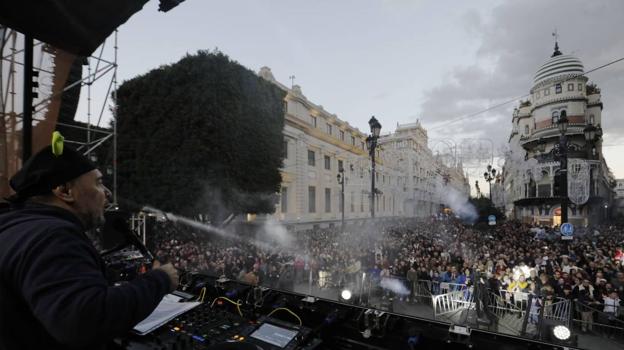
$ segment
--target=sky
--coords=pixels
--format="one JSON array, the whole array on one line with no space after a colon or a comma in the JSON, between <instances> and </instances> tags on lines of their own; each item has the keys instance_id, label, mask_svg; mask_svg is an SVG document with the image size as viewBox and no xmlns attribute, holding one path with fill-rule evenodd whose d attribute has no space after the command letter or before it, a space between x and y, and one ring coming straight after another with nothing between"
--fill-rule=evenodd
<instances>
[{"instance_id":1,"label":"sky","mask_svg":"<svg viewBox=\"0 0 624 350\"><path fill-rule=\"evenodd\" d=\"M500 157L511 131L511 114L519 100L529 93L536 69L551 56L554 44L552 33L556 29L561 52L578 56L588 70L624 57L624 0L501 1L487 0L458 1L392 0L237 0L221 1L187 0L167 13L157 12L158 1L153 0L118 29L118 78L121 82L166 64L174 63L188 53L217 49L255 72L264 66L270 67L276 79L289 87L291 75L308 99L367 133L369 119L374 114L383 125L382 132L393 132L398 123L411 123L419 120L429 132L430 146L436 151L444 152L454 147L461 149L472 140L485 145L484 151ZM605 156L616 177L624 178L624 128L624 60L587 76L602 89ZM108 86L106 82L93 87L92 96L94 105L102 100ZM84 93L79 112L84 117L86 107ZM507 101L512 102L482 113L477 113ZM484 169L470 169L471 175L478 176ZM493 164L499 168L502 163L495 160ZM109 43L105 56L112 51Z\"/></svg>"}]
</instances>

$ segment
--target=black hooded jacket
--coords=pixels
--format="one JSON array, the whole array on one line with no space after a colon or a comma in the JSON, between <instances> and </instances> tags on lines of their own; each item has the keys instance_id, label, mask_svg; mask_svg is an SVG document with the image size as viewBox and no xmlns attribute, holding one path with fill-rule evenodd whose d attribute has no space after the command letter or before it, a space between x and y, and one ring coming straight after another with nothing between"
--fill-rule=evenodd
<instances>
[{"instance_id":1,"label":"black hooded jacket","mask_svg":"<svg viewBox=\"0 0 624 350\"><path fill-rule=\"evenodd\" d=\"M165 272L157 270L150 271L130 283L115 287L109 285L105 277L104 266L99 255L87 237L78 218L70 212L61 208L38 204L26 204L19 207L5 207L0 209L0 350L17 349L99 349L114 337L125 333L152 312L166 293L170 290L170 280Z\"/></svg>"}]
</instances>

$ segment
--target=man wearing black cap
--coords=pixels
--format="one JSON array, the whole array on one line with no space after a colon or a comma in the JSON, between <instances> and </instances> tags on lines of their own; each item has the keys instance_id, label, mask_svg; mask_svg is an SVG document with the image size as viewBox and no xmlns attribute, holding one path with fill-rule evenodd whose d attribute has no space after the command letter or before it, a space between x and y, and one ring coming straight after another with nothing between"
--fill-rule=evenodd
<instances>
[{"instance_id":1,"label":"man wearing black cap","mask_svg":"<svg viewBox=\"0 0 624 350\"><path fill-rule=\"evenodd\" d=\"M101 259L84 232L104 223L104 211L110 191L103 185L101 172L87 159L75 151L54 144L45 148L26 162L21 170L11 178L10 185L16 193L9 200L11 205L0 211L0 349L100 349L115 336L124 334L153 311L163 297L177 286L177 273L171 264L161 265L155 262L155 269L124 285L113 287L107 284Z\"/></svg>"}]
</instances>

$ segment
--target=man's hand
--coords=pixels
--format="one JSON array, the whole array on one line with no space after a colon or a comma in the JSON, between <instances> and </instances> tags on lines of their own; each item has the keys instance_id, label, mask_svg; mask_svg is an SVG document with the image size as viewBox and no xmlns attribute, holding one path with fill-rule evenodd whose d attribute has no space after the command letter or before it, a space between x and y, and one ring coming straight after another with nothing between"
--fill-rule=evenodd
<instances>
[{"instance_id":1,"label":"man's hand","mask_svg":"<svg viewBox=\"0 0 624 350\"><path fill-rule=\"evenodd\" d=\"M169 276L171 284L171 288L170 286L171 291L175 290L177 288L179 280L178 272L175 268L171 263L169 263L162 265L161 264L158 260L154 260L153 265L153 269L156 270L161 270L163 271Z\"/></svg>"}]
</instances>

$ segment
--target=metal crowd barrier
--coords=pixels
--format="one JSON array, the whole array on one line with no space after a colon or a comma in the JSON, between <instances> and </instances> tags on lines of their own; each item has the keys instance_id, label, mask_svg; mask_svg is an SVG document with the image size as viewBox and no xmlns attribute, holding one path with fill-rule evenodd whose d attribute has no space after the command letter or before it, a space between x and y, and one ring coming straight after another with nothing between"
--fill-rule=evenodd
<instances>
[{"instance_id":1,"label":"metal crowd barrier","mask_svg":"<svg viewBox=\"0 0 624 350\"><path fill-rule=\"evenodd\" d=\"M573 301L573 315L571 323L571 327L578 332L585 330L595 333L600 336L604 336L616 338L620 341L624 341L624 314L609 314L600 310L578 302L579 301ZM582 313L591 313L589 320L583 320Z\"/></svg>"},{"instance_id":2,"label":"metal crowd barrier","mask_svg":"<svg viewBox=\"0 0 624 350\"><path fill-rule=\"evenodd\" d=\"M467 309L474 306L473 295L471 291L466 290L464 291L454 291L447 293L433 296L432 300L434 311L434 318L438 319L437 318L441 316L455 312L461 309Z\"/></svg>"},{"instance_id":3,"label":"metal crowd barrier","mask_svg":"<svg viewBox=\"0 0 624 350\"><path fill-rule=\"evenodd\" d=\"M571 315L571 304L570 300L560 299L554 299L559 301L554 302L550 303L546 302L543 306L543 318L555 321L568 327L569 327Z\"/></svg>"}]
</instances>

